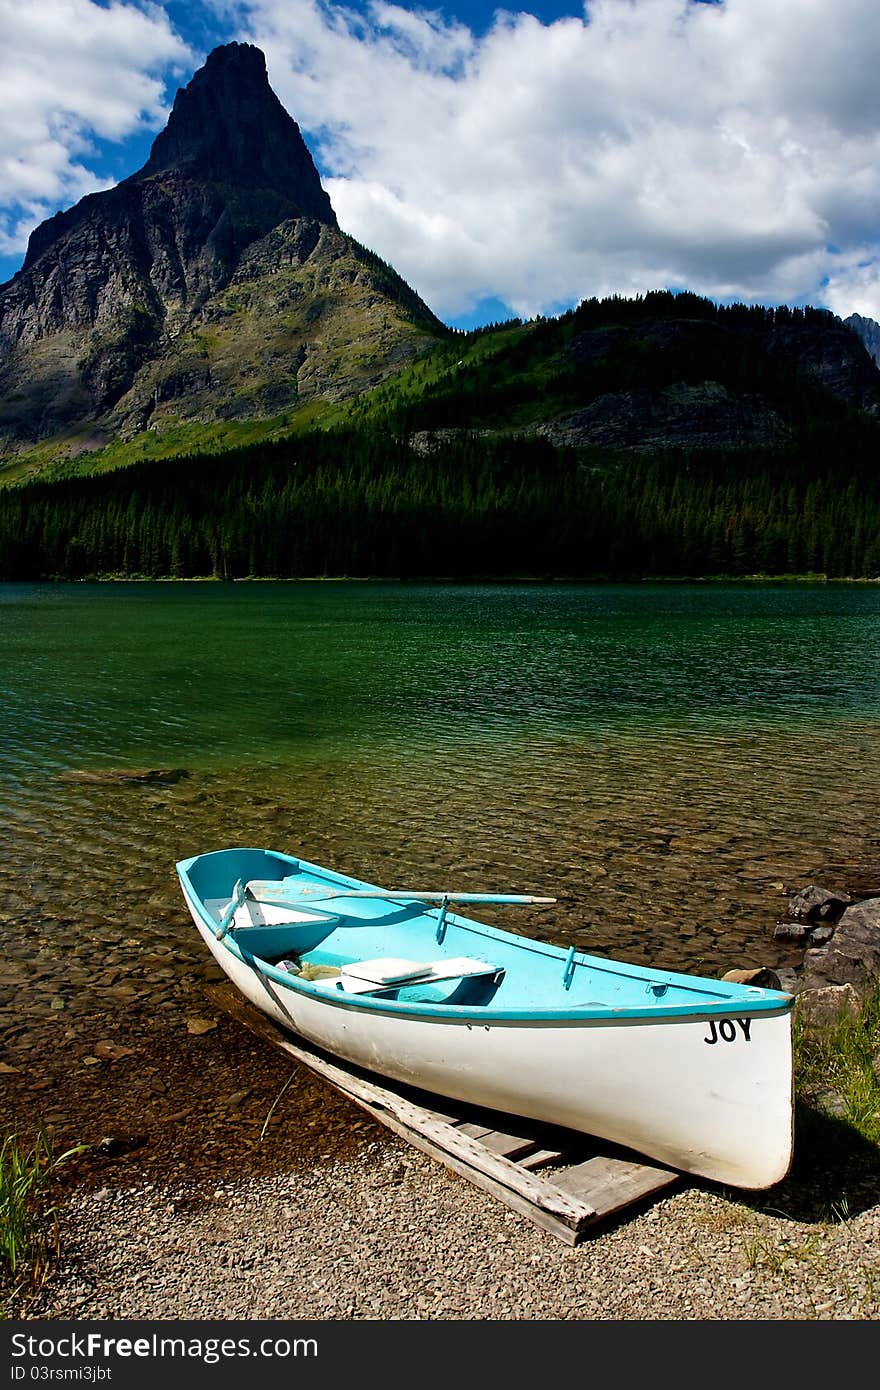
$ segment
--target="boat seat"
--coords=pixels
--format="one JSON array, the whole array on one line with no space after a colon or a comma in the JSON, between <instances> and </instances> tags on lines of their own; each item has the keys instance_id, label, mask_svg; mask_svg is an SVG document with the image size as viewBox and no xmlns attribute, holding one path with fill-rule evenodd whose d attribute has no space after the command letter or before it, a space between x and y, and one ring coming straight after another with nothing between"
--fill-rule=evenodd
<instances>
[{"instance_id":1,"label":"boat seat","mask_svg":"<svg viewBox=\"0 0 880 1390\"><path fill-rule=\"evenodd\" d=\"M333 984L348 993L369 993L411 985L431 983L437 981L503 975L503 968L480 960L462 957L443 959L432 962L423 962L394 958L378 958L342 966L339 978Z\"/></svg>"}]
</instances>

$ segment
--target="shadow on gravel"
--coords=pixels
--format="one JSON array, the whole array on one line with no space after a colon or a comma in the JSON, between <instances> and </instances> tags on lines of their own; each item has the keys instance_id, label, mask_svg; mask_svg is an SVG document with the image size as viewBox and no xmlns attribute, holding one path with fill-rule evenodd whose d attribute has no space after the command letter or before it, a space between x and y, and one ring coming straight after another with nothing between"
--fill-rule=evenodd
<instances>
[{"instance_id":1,"label":"shadow on gravel","mask_svg":"<svg viewBox=\"0 0 880 1390\"><path fill-rule=\"evenodd\" d=\"M730 1194L755 1210L778 1212L791 1219L809 1224L842 1222L880 1204L880 1148L866 1140L847 1122L800 1101L796 1105L794 1156L791 1172L782 1183L764 1193Z\"/></svg>"},{"instance_id":2,"label":"shadow on gravel","mask_svg":"<svg viewBox=\"0 0 880 1390\"><path fill-rule=\"evenodd\" d=\"M155 1185L182 1211L209 1201L215 1188L237 1178L320 1171L330 1164L348 1164L364 1153L369 1164L383 1148L407 1145L302 1065L286 1057L198 995L167 1012L80 1017L76 1036L66 1043L48 1026L30 1055L37 1064L6 1068L8 1113L1 1125L31 1140L41 1125L49 1128L56 1154L76 1144L88 1144L88 1151L60 1168L54 1195L58 1200L75 1191ZM880 1151L843 1120L799 1100L796 1110L794 1160L790 1175L773 1189L753 1193L705 1184L738 1205L810 1224L843 1221L880 1204ZM588 1238L628 1223L657 1199L655 1194L591 1226ZM684 1175L663 1196L696 1183Z\"/></svg>"}]
</instances>

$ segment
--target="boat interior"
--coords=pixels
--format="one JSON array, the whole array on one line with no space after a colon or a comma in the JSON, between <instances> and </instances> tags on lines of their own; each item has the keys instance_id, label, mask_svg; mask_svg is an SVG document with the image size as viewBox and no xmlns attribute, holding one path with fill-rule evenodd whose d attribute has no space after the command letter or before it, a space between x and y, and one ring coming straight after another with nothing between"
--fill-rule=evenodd
<instances>
[{"instance_id":1,"label":"boat interior","mask_svg":"<svg viewBox=\"0 0 880 1390\"><path fill-rule=\"evenodd\" d=\"M318 990L379 997L415 1003L485 1005L516 1009L548 1007L657 1010L731 1005L732 995L744 1005L769 992L583 956L575 951L494 928L420 901L389 901L380 890L270 851L217 851L180 866L201 900L217 936L228 935L247 961L298 978Z\"/></svg>"}]
</instances>

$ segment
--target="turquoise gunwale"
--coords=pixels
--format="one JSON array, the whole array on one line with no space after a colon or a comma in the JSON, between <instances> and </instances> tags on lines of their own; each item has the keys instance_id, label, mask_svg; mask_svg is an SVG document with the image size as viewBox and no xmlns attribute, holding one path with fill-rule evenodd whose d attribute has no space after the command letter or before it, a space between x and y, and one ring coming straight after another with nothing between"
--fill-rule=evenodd
<instances>
[{"instance_id":1,"label":"turquoise gunwale","mask_svg":"<svg viewBox=\"0 0 880 1390\"><path fill-rule=\"evenodd\" d=\"M526 1023L564 1025L584 1022L613 1023L689 1020L694 1021L759 1014L770 1017L787 1013L794 1007L794 997L783 992L637 965L570 951L551 943L535 940L447 911L447 928L459 928L491 946L492 963L511 974L517 960L530 953L559 963L558 1002L510 1008L488 1004L439 1003L333 991L323 982L311 982L281 970L240 944L231 931L216 944L283 990L313 998L336 1008L459 1023ZM208 932L216 937L217 925L203 899L231 897L237 879L261 877L245 866L260 860L290 866L291 873L311 875L327 884L350 889L375 890L381 902L381 887L276 851L252 849L217 850L178 861L176 868L184 894ZM607 1003L566 1004L563 977L567 965L572 976L583 970L600 976L624 978L633 988L671 988L695 996L690 1002L664 1003L660 997L645 1003L619 1005ZM437 927L437 913L427 911L419 915L431 930ZM350 926L363 928L366 919L354 916ZM407 935L412 934L415 923L411 921L402 928ZM346 931L344 919L334 930ZM192 879L204 880L199 888ZM433 954L442 954L432 943Z\"/></svg>"}]
</instances>

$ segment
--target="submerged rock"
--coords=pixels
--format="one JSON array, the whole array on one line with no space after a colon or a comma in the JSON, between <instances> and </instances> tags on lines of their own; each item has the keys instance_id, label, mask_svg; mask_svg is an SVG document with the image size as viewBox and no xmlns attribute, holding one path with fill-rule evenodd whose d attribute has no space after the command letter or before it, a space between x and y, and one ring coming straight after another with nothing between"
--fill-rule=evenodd
<instances>
[{"instance_id":1,"label":"submerged rock","mask_svg":"<svg viewBox=\"0 0 880 1390\"><path fill-rule=\"evenodd\" d=\"M217 1028L217 1023L216 1019L207 1019L199 1017L194 1017L186 1019L186 1025L188 1033L195 1036L200 1036Z\"/></svg>"},{"instance_id":2,"label":"submerged rock","mask_svg":"<svg viewBox=\"0 0 880 1390\"><path fill-rule=\"evenodd\" d=\"M172 784L190 776L188 770L180 768L155 768L139 769L110 768L106 769L72 769L59 774L59 780L76 783L100 785L126 783L149 784Z\"/></svg>"},{"instance_id":3,"label":"submerged rock","mask_svg":"<svg viewBox=\"0 0 880 1390\"><path fill-rule=\"evenodd\" d=\"M134 1150L144 1145L147 1141L146 1136L140 1135L129 1135L121 1136L115 1135L113 1136L104 1136L96 1146L97 1153L104 1157L116 1157Z\"/></svg>"},{"instance_id":4,"label":"submerged rock","mask_svg":"<svg viewBox=\"0 0 880 1390\"><path fill-rule=\"evenodd\" d=\"M118 1060L124 1057L137 1055L134 1049L110 1040L101 1040L94 1044L93 1055L102 1060Z\"/></svg>"}]
</instances>

